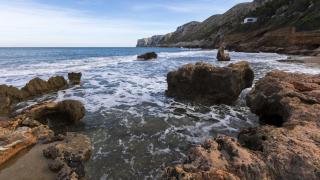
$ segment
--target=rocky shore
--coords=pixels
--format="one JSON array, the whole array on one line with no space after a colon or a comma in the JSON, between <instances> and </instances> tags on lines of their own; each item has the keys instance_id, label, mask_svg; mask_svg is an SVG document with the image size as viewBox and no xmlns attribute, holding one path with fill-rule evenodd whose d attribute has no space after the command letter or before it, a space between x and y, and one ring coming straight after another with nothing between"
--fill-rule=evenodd
<instances>
[{"instance_id":1,"label":"rocky shore","mask_svg":"<svg viewBox=\"0 0 320 180\"><path fill-rule=\"evenodd\" d=\"M306 179L315 180L320 178L320 135L319 131L320 99L320 76L303 74L287 73L279 71L272 71L263 78L258 81L247 97L247 104L250 108L252 112L256 113L260 118L261 126L256 128L245 129L240 132L237 139L229 137L223 136L208 140L203 144L192 149L183 164L178 165L166 168L163 177L165 179L249 179L254 179L258 180L263 179Z\"/></svg>"},{"instance_id":2,"label":"rocky shore","mask_svg":"<svg viewBox=\"0 0 320 180\"><path fill-rule=\"evenodd\" d=\"M85 177L85 172L83 163L90 158L91 152L91 144L90 139L86 136L78 133L65 131L61 126L76 124L85 116L85 108L82 103L74 100L66 100L59 102L42 102L27 108L21 112L12 114L14 105L19 102L51 92L69 87L67 81L61 76L51 78L47 81L36 78L32 80L21 89L16 88L11 86L1 85L0 97L6 100L0 102L2 115L6 115L8 117L0 119L0 169L1 167L0 179L7 179L8 175L12 171L20 167L29 166L26 169L34 167L35 169L46 162L46 168L57 174L53 175L49 173L43 167L34 171L40 174L20 172L13 178L32 179L37 179L41 177L48 179L54 178L64 180L71 179L73 180ZM70 85L79 84L81 75L74 72L71 76ZM16 156L22 156L17 160L20 163L18 167L15 163L10 163ZM29 159L35 162L31 163L23 161L19 161L19 159Z\"/></svg>"}]
</instances>

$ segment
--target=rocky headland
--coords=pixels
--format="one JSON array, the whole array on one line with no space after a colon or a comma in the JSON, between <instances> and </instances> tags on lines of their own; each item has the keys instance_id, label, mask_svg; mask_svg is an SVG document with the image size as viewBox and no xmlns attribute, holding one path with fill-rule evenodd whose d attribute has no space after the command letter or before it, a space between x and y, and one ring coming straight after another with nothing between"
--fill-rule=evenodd
<instances>
[{"instance_id":1,"label":"rocky headland","mask_svg":"<svg viewBox=\"0 0 320 180\"><path fill-rule=\"evenodd\" d=\"M190 153L182 164L166 168L162 178L167 179L232 179L236 180L241 179L255 180L268 179L306 179L315 180L320 178L320 133L319 129L320 125L319 121L320 109L320 76L303 74L289 73L278 71L272 71L263 78L259 80L247 96L247 104L253 113L257 114L260 117L261 127L245 129L240 132L237 139L229 137L222 136L208 140L203 144L191 149Z\"/></svg>"},{"instance_id":2,"label":"rocky headland","mask_svg":"<svg viewBox=\"0 0 320 180\"><path fill-rule=\"evenodd\" d=\"M91 152L91 143L89 138L83 134L72 132L68 132L59 127L79 123L85 114L85 107L81 102L73 100L66 100L59 102L42 102L27 108L20 112L13 112L12 109L16 103L62 89L66 88L69 86L66 80L61 76L51 78L47 81L36 78L32 80L20 89L11 86L1 85L0 97L6 100L0 102L2 115L8 116L5 118L0 118L0 169L1 167L0 179L15 178L30 179L39 179L43 178L48 179L73 180L85 178L85 172L83 163L90 158ZM73 74L76 78L71 78L70 85L80 82L79 74ZM15 177L11 177L11 173L16 170L21 171ZM32 173L24 172L31 168L36 170ZM48 173L50 168L52 174ZM18 161L13 164L12 161ZM22 170L21 167L27 167ZM40 166L45 166L46 168Z\"/></svg>"},{"instance_id":3,"label":"rocky headland","mask_svg":"<svg viewBox=\"0 0 320 180\"><path fill-rule=\"evenodd\" d=\"M221 44L225 44L227 49L231 50L247 52L273 52L290 54L309 55L315 56L320 54L319 47L320 49L320 20L318 14L320 10L320 2L315 0L301 0L297 1L289 0L255 0L250 3L241 3L233 7L223 14L214 15L202 22L191 22L178 27L176 31L165 35L159 35L138 40L137 47L178 47L201 48L213 48L218 49ZM244 23L245 18L250 17L257 18L257 22L251 23Z\"/></svg>"}]
</instances>

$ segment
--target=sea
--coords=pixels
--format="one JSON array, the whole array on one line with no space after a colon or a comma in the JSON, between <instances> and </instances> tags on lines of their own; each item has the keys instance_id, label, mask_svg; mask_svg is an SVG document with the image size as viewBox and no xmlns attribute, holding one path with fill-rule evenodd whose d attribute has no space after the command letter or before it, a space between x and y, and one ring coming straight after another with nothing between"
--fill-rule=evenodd
<instances>
[{"instance_id":1,"label":"sea","mask_svg":"<svg viewBox=\"0 0 320 180\"><path fill-rule=\"evenodd\" d=\"M69 99L80 100L86 106L86 115L80 124L68 127L68 130L86 134L91 138L93 148L92 157L85 165L88 179L96 180L117 179L159 179L166 167L182 163L190 148L202 143L207 139L223 135L236 137L238 132L244 128L259 126L257 117L251 113L245 102L245 97L250 88L243 91L238 100L232 105L215 105L211 106L184 101L178 101L172 98L166 97L165 92L167 88L166 77L167 73L189 63L195 63L201 61L209 63L215 66L226 66L231 63L245 60L249 62L255 73L255 82L261 78L268 72L276 69L285 71L315 74L320 73L320 66L277 62L287 58L287 56L273 53L252 53L230 52L232 62L217 62L216 57L217 50L186 49L182 48L0 48L0 84L12 85L21 88L31 79L37 77L44 79L57 75L61 75L67 78L67 72L82 72L82 84L69 89L49 94L39 98L18 104L16 110L19 111L36 103L49 100L58 101ZM137 61L136 55L153 51L159 55L158 60L150 61Z\"/></svg>"}]
</instances>

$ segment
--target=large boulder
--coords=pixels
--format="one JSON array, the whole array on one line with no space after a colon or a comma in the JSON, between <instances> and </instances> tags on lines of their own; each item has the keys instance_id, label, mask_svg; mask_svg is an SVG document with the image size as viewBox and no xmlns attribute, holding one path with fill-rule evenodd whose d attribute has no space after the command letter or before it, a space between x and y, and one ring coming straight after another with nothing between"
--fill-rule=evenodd
<instances>
[{"instance_id":1,"label":"large boulder","mask_svg":"<svg viewBox=\"0 0 320 180\"><path fill-rule=\"evenodd\" d=\"M80 102L75 100L66 100L62 101L57 104L56 111L57 111L66 115L67 116L69 121L73 123L78 123L84 117L85 113L85 109L84 105Z\"/></svg>"},{"instance_id":2,"label":"large boulder","mask_svg":"<svg viewBox=\"0 0 320 180\"><path fill-rule=\"evenodd\" d=\"M229 104L235 101L241 93L243 89L251 87L254 77L254 73L250 67L248 62L243 61L238 63L230 65L226 67L215 67L210 64L200 62L195 64L189 64L185 65L176 71L169 72L167 76L168 89L166 92L167 95L171 97L184 98L192 100L197 101L208 103L224 103Z\"/></svg>"},{"instance_id":3,"label":"large boulder","mask_svg":"<svg viewBox=\"0 0 320 180\"><path fill-rule=\"evenodd\" d=\"M138 56L138 58L137 56L138 60L150 60L155 59L159 56L154 52L149 52Z\"/></svg>"},{"instance_id":4,"label":"large boulder","mask_svg":"<svg viewBox=\"0 0 320 180\"><path fill-rule=\"evenodd\" d=\"M81 80L82 74L81 72L77 73L73 72L72 73L68 73L69 84L70 83L72 85L76 85L80 84Z\"/></svg>"},{"instance_id":5,"label":"large boulder","mask_svg":"<svg viewBox=\"0 0 320 180\"><path fill-rule=\"evenodd\" d=\"M218 48L217 59L219 61L230 61L231 59L229 55L229 53L225 52L225 48L222 46L220 46L219 50Z\"/></svg>"}]
</instances>

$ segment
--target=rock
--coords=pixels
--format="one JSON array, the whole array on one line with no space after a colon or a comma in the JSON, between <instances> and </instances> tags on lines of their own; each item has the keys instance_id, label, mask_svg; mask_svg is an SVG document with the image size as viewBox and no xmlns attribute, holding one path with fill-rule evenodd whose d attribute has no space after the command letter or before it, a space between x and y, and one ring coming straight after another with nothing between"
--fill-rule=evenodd
<instances>
[{"instance_id":1,"label":"rock","mask_svg":"<svg viewBox=\"0 0 320 180\"><path fill-rule=\"evenodd\" d=\"M154 52L149 52L138 56L138 58L137 56L138 60L150 60L155 59L159 56Z\"/></svg>"},{"instance_id":2,"label":"rock","mask_svg":"<svg viewBox=\"0 0 320 180\"><path fill-rule=\"evenodd\" d=\"M57 77L52 77L47 81L45 81L39 78L35 78L28 82L21 90L15 87L11 86L4 85L0 85L0 116L7 116L10 114L12 110L12 106L22 101L51 92L56 91L63 89L67 87L67 81L61 76L55 76Z\"/></svg>"},{"instance_id":3,"label":"rock","mask_svg":"<svg viewBox=\"0 0 320 180\"><path fill-rule=\"evenodd\" d=\"M30 147L35 144L37 140L36 136L33 135L32 130L31 128L20 128L16 130L11 130L7 128L0 128L0 165L4 164L6 162L13 157L23 150L24 150Z\"/></svg>"},{"instance_id":4,"label":"rock","mask_svg":"<svg viewBox=\"0 0 320 180\"><path fill-rule=\"evenodd\" d=\"M64 167L65 163L59 158L56 159L52 162L49 163L49 169L54 172L56 173L58 172Z\"/></svg>"},{"instance_id":5,"label":"rock","mask_svg":"<svg viewBox=\"0 0 320 180\"><path fill-rule=\"evenodd\" d=\"M179 179L183 180L192 179L208 179L223 180L228 179L233 180L246 179L251 180L267 179L268 172L266 168L266 164L253 153L242 147L233 138L223 136L216 139L206 141L204 144L196 147L191 150L184 164L166 168L163 177L166 179Z\"/></svg>"},{"instance_id":6,"label":"rock","mask_svg":"<svg viewBox=\"0 0 320 180\"><path fill-rule=\"evenodd\" d=\"M82 75L81 71L80 73L76 73L72 72L73 73L68 73L69 84L70 83L72 85L76 85L80 84Z\"/></svg>"},{"instance_id":7,"label":"rock","mask_svg":"<svg viewBox=\"0 0 320 180\"><path fill-rule=\"evenodd\" d=\"M57 76L49 78L47 82L49 87L50 91L57 91L63 89L65 89L67 86L67 82L64 78L63 76Z\"/></svg>"},{"instance_id":8,"label":"rock","mask_svg":"<svg viewBox=\"0 0 320 180\"><path fill-rule=\"evenodd\" d=\"M189 99L194 101L198 101L208 103L224 103L229 104L235 101L238 97L243 89L251 87L254 78L254 74L248 63L244 61L234 64L230 64L229 66L221 68L222 67L215 67L210 64L204 63L189 64L185 65L176 71L169 72L167 76L168 89L166 92L167 95L171 97L184 98Z\"/></svg>"},{"instance_id":9,"label":"rock","mask_svg":"<svg viewBox=\"0 0 320 180\"><path fill-rule=\"evenodd\" d=\"M295 74L278 71L272 71L263 78L259 80L253 90L247 95L247 103L252 112L256 113L264 123L273 125L282 126L284 122L289 125L292 124L304 122L316 119L320 116L319 105L320 107L320 75Z\"/></svg>"},{"instance_id":10,"label":"rock","mask_svg":"<svg viewBox=\"0 0 320 180\"><path fill-rule=\"evenodd\" d=\"M220 46L220 47L217 54L217 60L220 61L230 61L231 57L230 59L229 53L225 52L225 50L223 46Z\"/></svg>"},{"instance_id":11,"label":"rock","mask_svg":"<svg viewBox=\"0 0 320 180\"><path fill-rule=\"evenodd\" d=\"M61 142L49 147L43 151L44 156L54 160L49 166L52 171L58 171L57 175L58 179L72 179L72 177L77 177L81 178L85 176L85 174L83 162L88 160L90 158L92 149L91 145L90 140L87 136L81 134L73 133L67 133L65 139Z\"/></svg>"},{"instance_id":12,"label":"rock","mask_svg":"<svg viewBox=\"0 0 320 180\"><path fill-rule=\"evenodd\" d=\"M4 85L0 85L0 116L3 115L7 115L11 113L12 105L15 103L17 103L24 99L26 96L26 94L18 89L18 88L11 86Z\"/></svg>"},{"instance_id":13,"label":"rock","mask_svg":"<svg viewBox=\"0 0 320 180\"><path fill-rule=\"evenodd\" d=\"M242 179L246 180L275 179L291 180L292 179L305 179L316 180L320 178L320 123L319 119L320 107L320 75L313 75L289 73L278 71L274 71L269 73L263 78L258 81L256 85L248 95L248 104L252 111L258 115L263 123L262 127L251 128L243 130L238 134L238 142L234 139L227 137L219 137L215 139L209 140L202 145L192 149L185 163L172 167L168 167L164 173L164 178L171 179Z\"/></svg>"},{"instance_id":14,"label":"rock","mask_svg":"<svg viewBox=\"0 0 320 180\"><path fill-rule=\"evenodd\" d=\"M60 113L66 114L68 118L71 122L76 123L80 122L80 120L84 117L85 113L85 109L84 105L80 102L75 100L65 100L63 101L58 103L56 108L56 112L57 111Z\"/></svg>"},{"instance_id":15,"label":"rock","mask_svg":"<svg viewBox=\"0 0 320 180\"><path fill-rule=\"evenodd\" d=\"M35 78L28 82L22 89L22 91L24 91L27 93L28 97L33 97L45 94L45 93L49 93L49 92L58 90L63 89L67 87L67 81L61 76L51 77L48 81L43 80L39 78Z\"/></svg>"}]
</instances>

